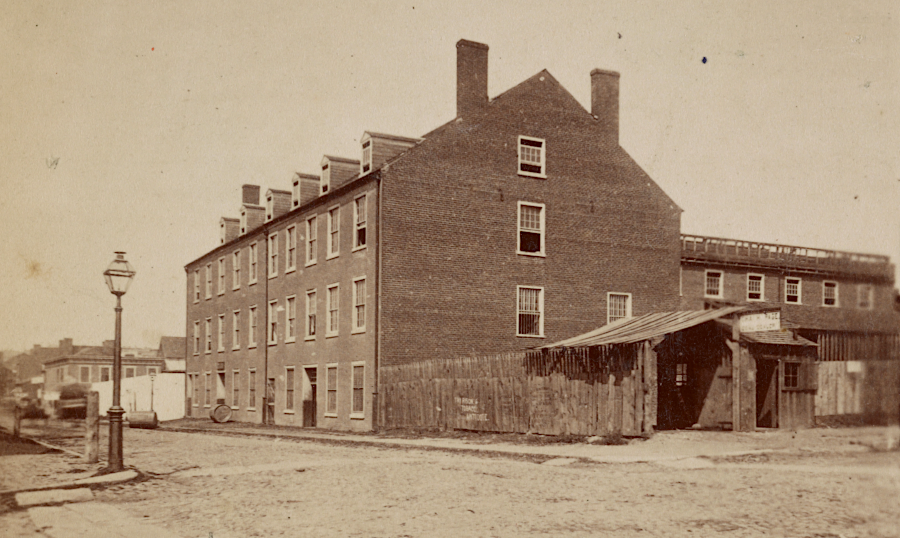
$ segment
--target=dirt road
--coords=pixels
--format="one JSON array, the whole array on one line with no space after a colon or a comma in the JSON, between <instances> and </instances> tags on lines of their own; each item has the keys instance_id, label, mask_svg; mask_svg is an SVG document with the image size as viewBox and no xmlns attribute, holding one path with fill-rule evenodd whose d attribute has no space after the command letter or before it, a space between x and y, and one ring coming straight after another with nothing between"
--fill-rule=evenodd
<instances>
[{"instance_id":1,"label":"dirt road","mask_svg":"<svg viewBox=\"0 0 900 538\"><path fill-rule=\"evenodd\" d=\"M603 464L554 460L544 463L412 449L340 446L273 438L246 438L158 431L126 430L126 462L149 474L149 480L96 492L97 500L113 504L135 516L190 537L305 536L427 537L492 536L764 536L827 537L900 536L900 452L829 450L825 441L811 449L798 448L775 453L732 458L694 459L638 464ZM45 479L91 471L71 455L47 454L0 457L0 474L8 483L27 474L16 467L40 465Z\"/></svg>"}]
</instances>

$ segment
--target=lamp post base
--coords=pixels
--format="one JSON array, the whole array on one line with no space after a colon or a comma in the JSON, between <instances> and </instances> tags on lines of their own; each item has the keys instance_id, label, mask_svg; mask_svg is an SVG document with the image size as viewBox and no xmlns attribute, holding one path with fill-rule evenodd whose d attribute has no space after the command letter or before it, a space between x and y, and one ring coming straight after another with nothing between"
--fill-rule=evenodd
<instances>
[{"instance_id":1,"label":"lamp post base","mask_svg":"<svg viewBox=\"0 0 900 538\"><path fill-rule=\"evenodd\" d=\"M111 472L118 472L124 470L123 457L123 417L125 410L119 406L113 406L108 411L110 429L109 438L109 446L108 469Z\"/></svg>"}]
</instances>

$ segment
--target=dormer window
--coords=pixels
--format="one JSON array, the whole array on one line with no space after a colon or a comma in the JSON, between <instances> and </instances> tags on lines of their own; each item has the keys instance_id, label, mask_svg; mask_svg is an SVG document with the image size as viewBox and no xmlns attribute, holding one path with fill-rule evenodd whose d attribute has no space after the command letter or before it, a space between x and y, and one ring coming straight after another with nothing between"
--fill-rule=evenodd
<instances>
[{"instance_id":1,"label":"dormer window","mask_svg":"<svg viewBox=\"0 0 900 538\"><path fill-rule=\"evenodd\" d=\"M295 179L293 183L292 190L292 208L298 207L300 203L300 183L299 179Z\"/></svg>"},{"instance_id":2,"label":"dormer window","mask_svg":"<svg viewBox=\"0 0 900 538\"><path fill-rule=\"evenodd\" d=\"M247 214L246 209L242 209L240 215L240 232L243 236L247 231Z\"/></svg>"},{"instance_id":3,"label":"dormer window","mask_svg":"<svg viewBox=\"0 0 900 538\"><path fill-rule=\"evenodd\" d=\"M372 145L371 140L365 140L362 144L361 174L362 175L368 173L372 168Z\"/></svg>"},{"instance_id":4,"label":"dormer window","mask_svg":"<svg viewBox=\"0 0 900 538\"><path fill-rule=\"evenodd\" d=\"M320 194L323 195L327 193L329 189L330 181L330 169L329 164L327 161L322 165L321 184L321 189Z\"/></svg>"},{"instance_id":5,"label":"dormer window","mask_svg":"<svg viewBox=\"0 0 900 538\"><path fill-rule=\"evenodd\" d=\"M273 196L271 193L266 196L266 221L272 221L274 208Z\"/></svg>"},{"instance_id":6,"label":"dormer window","mask_svg":"<svg viewBox=\"0 0 900 538\"><path fill-rule=\"evenodd\" d=\"M224 221L220 223L220 244L224 244L226 241L226 226Z\"/></svg>"},{"instance_id":7,"label":"dormer window","mask_svg":"<svg viewBox=\"0 0 900 538\"><path fill-rule=\"evenodd\" d=\"M546 152L545 141L541 139L524 136L519 136L518 141L518 174L531 177L546 178L545 158Z\"/></svg>"}]
</instances>

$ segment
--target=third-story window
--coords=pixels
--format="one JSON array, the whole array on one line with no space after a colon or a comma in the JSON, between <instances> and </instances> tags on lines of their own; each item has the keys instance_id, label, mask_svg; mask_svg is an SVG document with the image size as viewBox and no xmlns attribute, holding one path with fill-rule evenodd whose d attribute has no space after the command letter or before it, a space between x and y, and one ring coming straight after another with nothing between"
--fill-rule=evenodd
<instances>
[{"instance_id":1,"label":"third-story window","mask_svg":"<svg viewBox=\"0 0 900 538\"><path fill-rule=\"evenodd\" d=\"M296 296L291 296L286 299L286 333L285 337L287 342L294 342L296 335Z\"/></svg>"},{"instance_id":2,"label":"third-story window","mask_svg":"<svg viewBox=\"0 0 900 538\"><path fill-rule=\"evenodd\" d=\"M517 336L543 336L543 288L538 288L526 287L518 286L517 331Z\"/></svg>"},{"instance_id":3,"label":"third-story window","mask_svg":"<svg viewBox=\"0 0 900 538\"><path fill-rule=\"evenodd\" d=\"M219 295L224 294L225 290L225 275L226 271L225 262L225 258L223 257L218 259L217 287L217 291Z\"/></svg>"},{"instance_id":4,"label":"third-story window","mask_svg":"<svg viewBox=\"0 0 900 538\"><path fill-rule=\"evenodd\" d=\"M338 256L340 244L340 218L339 207L336 207L328 211L328 219L327 258Z\"/></svg>"},{"instance_id":5,"label":"third-story window","mask_svg":"<svg viewBox=\"0 0 900 538\"><path fill-rule=\"evenodd\" d=\"M874 305L874 289L872 285L868 284L859 284L857 288L857 307L860 309L872 309Z\"/></svg>"},{"instance_id":6,"label":"third-story window","mask_svg":"<svg viewBox=\"0 0 900 538\"><path fill-rule=\"evenodd\" d=\"M194 302L199 302L201 295L200 270L198 269L194 271Z\"/></svg>"},{"instance_id":7,"label":"third-story window","mask_svg":"<svg viewBox=\"0 0 900 538\"><path fill-rule=\"evenodd\" d=\"M205 296L208 300L212 295L212 268L211 264L206 264L206 277L205 292Z\"/></svg>"},{"instance_id":8,"label":"third-story window","mask_svg":"<svg viewBox=\"0 0 900 538\"><path fill-rule=\"evenodd\" d=\"M625 293L608 293L608 300L607 305L608 313L607 324L618 320L631 318L632 314L631 299L631 294Z\"/></svg>"},{"instance_id":9,"label":"third-story window","mask_svg":"<svg viewBox=\"0 0 900 538\"><path fill-rule=\"evenodd\" d=\"M232 338L232 349L239 350L241 346L240 339L241 315L240 310L234 310L232 318L233 331Z\"/></svg>"},{"instance_id":10,"label":"third-story window","mask_svg":"<svg viewBox=\"0 0 900 538\"><path fill-rule=\"evenodd\" d=\"M785 303L801 304L802 283L800 278L793 278L789 277L785 279Z\"/></svg>"},{"instance_id":11,"label":"third-story window","mask_svg":"<svg viewBox=\"0 0 900 538\"><path fill-rule=\"evenodd\" d=\"M212 349L212 322L210 317L205 320L205 352L210 353Z\"/></svg>"},{"instance_id":12,"label":"third-story window","mask_svg":"<svg viewBox=\"0 0 900 538\"><path fill-rule=\"evenodd\" d=\"M278 237L277 233L274 233L268 237L268 251L269 255L268 276L271 277L277 276L278 270Z\"/></svg>"},{"instance_id":13,"label":"third-story window","mask_svg":"<svg viewBox=\"0 0 900 538\"><path fill-rule=\"evenodd\" d=\"M328 313L326 332L326 336L333 336L338 334L339 294L339 284L335 284L328 287L326 300Z\"/></svg>"},{"instance_id":14,"label":"third-story window","mask_svg":"<svg viewBox=\"0 0 900 538\"><path fill-rule=\"evenodd\" d=\"M258 273L257 267L258 265L258 252L257 243L255 242L249 246L249 271L248 280L251 285L257 281Z\"/></svg>"},{"instance_id":15,"label":"third-story window","mask_svg":"<svg viewBox=\"0 0 900 538\"><path fill-rule=\"evenodd\" d=\"M838 306L838 283L833 281L823 281L823 306Z\"/></svg>"},{"instance_id":16,"label":"third-story window","mask_svg":"<svg viewBox=\"0 0 900 538\"><path fill-rule=\"evenodd\" d=\"M306 226L306 265L311 265L316 263L317 231L317 218L314 216L307 219Z\"/></svg>"},{"instance_id":17,"label":"third-story window","mask_svg":"<svg viewBox=\"0 0 900 538\"><path fill-rule=\"evenodd\" d=\"M233 289L239 289L241 281L240 277L241 267L241 252L242 251L238 250L233 253L232 260Z\"/></svg>"},{"instance_id":18,"label":"third-story window","mask_svg":"<svg viewBox=\"0 0 900 538\"><path fill-rule=\"evenodd\" d=\"M297 240L296 226L287 227L286 250L286 264L287 266L286 271L294 270L296 266L296 238Z\"/></svg>"},{"instance_id":19,"label":"third-story window","mask_svg":"<svg viewBox=\"0 0 900 538\"><path fill-rule=\"evenodd\" d=\"M366 203L367 197L364 195L355 199L354 204L355 238L354 248L361 248L365 246L367 241L366 232Z\"/></svg>"},{"instance_id":20,"label":"third-story window","mask_svg":"<svg viewBox=\"0 0 900 538\"><path fill-rule=\"evenodd\" d=\"M363 278L354 280L353 295L354 312L353 313L353 325L352 332L364 332L366 325L366 280Z\"/></svg>"},{"instance_id":21,"label":"third-story window","mask_svg":"<svg viewBox=\"0 0 900 538\"><path fill-rule=\"evenodd\" d=\"M256 305L249 307L248 343L248 347L252 348L256 346L256 339L258 319L258 311Z\"/></svg>"},{"instance_id":22,"label":"third-story window","mask_svg":"<svg viewBox=\"0 0 900 538\"><path fill-rule=\"evenodd\" d=\"M530 255L544 255L544 242L545 244L544 233L545 220L544 213L544 205L522 202L518 202L518 253Z\"/></svg>"},{"instance_id":23,"label":"third-story window","mask_svg":"<svg viewBox=\"0 0 900 538\"><path fill-rule=\"evenodd\" d=\"M760 301L764 300L764 276L760 274L747 274L747 301Z\"/></svg>"},{"instance_id":24,"label":"third-story window","mask_svg":"<svg viewBox=\"0 0 900 538\"><path fill-rule=\"evenodd\" d=\"M705 285L704 296L709 297L719 298L723 297L723 273L720 271L705 271Z\"/></svg>"},{"instance_id":25,"label":"third-story window","mask_svg":"<svg viewBox=\"0 0 900 538\"><path fill-rule=\"evenodd\" d=\"M546 177L545 152L545 140L523 136L519 136L518 143L518 174L523 175L542 178Z\"/></svg>"},{"instance_id":26,"label":"third-story window","mask_svg":"<svg viewBox=\"0 0 900 538\"><path fill-rule=\"evenodd\" d=\"M278 322L277 313L277 300L273 300L269 302L268 309L268 329L267 340L269 344L273 344L277 343L277 320Z\"/></svg>"},{"instance_id":27,"label":"third-story window","mask_svg":"<svg viewBox=\"0 0 900 538\"><path fill-rule=\"evenodd\" d=\"M306 335L309 338L314 338L316 334L316 310L317 306L316 299L316 290L311 290L307 292L306 307L307 316Z\"/></svg>"},{"instance_id":28,"label":"third-story window","mask_svg":"<svg viewBox=\"0 0 900 538\"><path fill-rule=\"evenodd\" d=\"M194 324L193 335L193 339L194 343L193 350L194 354L199 354L200 350L200 322L195 320Z\"/></svg>"}]
</instances>

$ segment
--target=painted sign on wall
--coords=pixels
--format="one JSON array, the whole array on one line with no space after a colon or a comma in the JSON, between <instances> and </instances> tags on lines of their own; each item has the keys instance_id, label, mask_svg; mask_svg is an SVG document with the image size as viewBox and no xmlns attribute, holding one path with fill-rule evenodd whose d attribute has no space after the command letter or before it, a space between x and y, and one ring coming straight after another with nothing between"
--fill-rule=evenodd
<instances>
[{"instance_id":1,"label":"painted sign on wall","mask_svg":"<svg viewBox=\"0 0 900 538\"><path fill-rule=\"evenodd\" d=\"M776 331L781 329L780 318L780 311L774 311L772 312L756 313L741 315L739 319L740 332L749 332Z\"/></svg>"}]
</instances>

